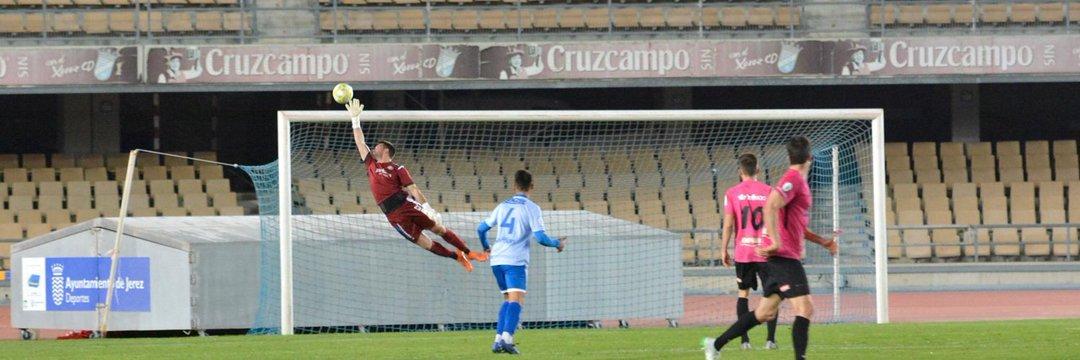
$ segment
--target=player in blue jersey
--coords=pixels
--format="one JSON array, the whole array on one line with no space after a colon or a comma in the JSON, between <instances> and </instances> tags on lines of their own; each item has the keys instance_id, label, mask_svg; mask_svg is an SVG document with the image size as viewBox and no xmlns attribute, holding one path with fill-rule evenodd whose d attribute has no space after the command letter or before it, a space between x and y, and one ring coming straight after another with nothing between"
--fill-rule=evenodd
<instances>
[{"instance_id":1,"label":"player in blue jersey","mask_svg":"<svg viewBox=\"0 0 1080 360\"><path fill-rule=\"evenodd\" d=\"M499 288L505 298L500 311L492 351L496 353L503 352L514 354L520 353L514 344L513 334L517 328L526 290L527 268L530 257L530 238L535 237L538 243L547 247L553 247L562 253L566 244L566 238L552 239L546 235L540 208L528 197L533 185L532 176L527 170L517 170L514 180L516 195L497 206L491 214L478 225L477 233L485 251L490 252L491 266ZM496 241L490 247L487 239L487 231L498 226Z\"/></svg>"}]
</instances>

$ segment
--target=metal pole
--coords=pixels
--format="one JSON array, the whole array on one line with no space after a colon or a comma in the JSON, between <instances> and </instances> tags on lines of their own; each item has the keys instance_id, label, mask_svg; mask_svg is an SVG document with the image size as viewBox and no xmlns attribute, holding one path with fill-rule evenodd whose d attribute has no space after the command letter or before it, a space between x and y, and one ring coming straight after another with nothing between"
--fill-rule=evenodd
<instances>
[{"instance_id":1,"label":"metal pole","mask_svg":"<svg viewBox=\"0 0 1080 360\"><path fill-rule=\"evenodd\" d=\"M832 149L832 207L833 227L834 233L838 233L840 229L839 212L839 147L834 145ZM837 252L833 258L833 322L839 322L841 309L840 302L840 263L839 236L836 236L837 246Z\"/></svg>"},{"instance_id":2,"label":"metal pole","mask_svg":"<svg viewBox=\"0 0 1080 360\"><path fill-rule=\"evenodd\" d=\"M871 123L873 195L874 230L875 254L875 295L877 315L877 324L889 323L888 286L888 267L887 246L885 222L885 199L886 195L885 182L884 133L884 116L882 112Z\"/></svg>"},{"instance_id":3,"label":"metal pole","mask_svg":"<svg viewBox=\"0 0 1080 360\"><path fill-rule=\"evenodd\" d=\"M290 121L284 112L278 112L278 149L279 157L278 161L279 231L280 299L281 306L280 331L282 335L292 335L293 333L292 252L291 219L292 208L291 185Z\"/></svg>"},{"instance_id":4,"label":"metal pole","mask_svg":"<svg viewBox=\"0 0 1080 360\"><path fill-rule=\"evenodd\" d=\"M110 258L111 259L109 277L103 313L99 325L99 331L102 337L108 332L108 321L111 310L111 305L115 288L115 284L118 268L121 241L124 233L124 227L128 209L137 156L139 150L132 150L129 155L125 176L123 191L121 200L120 213L117 221L116 236Z\"/></svg>"}]
</instances>

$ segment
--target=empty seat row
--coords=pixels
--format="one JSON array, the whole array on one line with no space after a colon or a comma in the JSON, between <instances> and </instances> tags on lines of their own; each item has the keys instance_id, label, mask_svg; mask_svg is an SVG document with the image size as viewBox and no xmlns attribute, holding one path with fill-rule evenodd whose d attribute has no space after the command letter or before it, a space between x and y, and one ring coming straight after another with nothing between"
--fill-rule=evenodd
<instances>
[{"instance_id":1,"label":"empty seat row","mask_svg":"<svg viewBox=\"0 0 1080 360\"><path fill-rule=\"evenodd\" d=\"M217 10L197 11L161 11L139 12L123 10L111 11L67 12L51 12L46 14L26 12L12 13L0 13L0 33L19 34L23 33L34 34L45 32L97 34L141 32L193 32L197 31L222 32L251 30L251 16L237 11L221 11Z\"/></svg>"},{"instance_id":2,"label":"empty seat row","mask_svg":"<svg viewBox=\"0 0 1080 360\"><path fill-rule=\"evenodd\" d=\"M1019 24L1048 23L1062 23L1067 19L1071 22L1080 22L1080 6L1069 6L1068 13L1064 2L1051 2L1049 3L1005 3L973 5L969 3L959 4L900 4L871 5L868 17L869 23L874 26L882 26L948 25L952 24L969 25L973 23L996 24L1014 23Z\"/></svg>"},{"instance_id":3,"label":"empty seat row","mask_svg":"<svg viewBox=\"0 0 1080 360\"><path fill-rule=\"evenodd\" d=\"M0 182L9 183L29 182L36 183L52 182L57 181L66 183L76 181L102 181L107 180L111 177L123 182L126 177L126 168L119 168L113 169L113 176L109 175L109 170L103 167L93 168L80 168L76 167L59 169L47 168L38 168L30 170L19 168L12 168L0 170ZM161 166L151 166L135 169L134 174L136 179L154 180L171 179L177 180L184 179L197 179L206 180L224 178L223 169L220 165L200 164L198 166L182 165L169 167Z\"/></svg>"},{"instance_id":4,"label":"empty seat row","mask_svg":"<svg viewBox=\"0 0 1080 360\"><path fill-rule=\"evenodd\" d=\"M517 29L590 29L681 28L716 27L733 28L791 26L799 23L799 12L790 7L780 6L743 7L739 6L725 7L670 6L601 8L576 6L494 9L477 10L473 9L435 9L428 14L427 20L433 30L458 30L463 31ZM425 9L403 7L395 10L352 10L324 11L320 13L320 25L323 30L387 31L398 30L422 30L427 28L425 22Z\"/></svg>"},{"instance_id":5,"label":"empty seat row","mask_svg":"<svg viewBox=\"0 0 1080 360\"><path fill-rule=\"evenodd\" d=\"M141 4L147 4L173 6L195 5L200 6L216 5L221 6L233 6L239 4L241 0L0 0L0 7L35 7L40 8L41 6L60 7L66 7L70 6L83 7L110 6L120 7L129 6L137 6Z\"/></svg>"},{"instance_id":6,"label":"empty seat row","mask_svg":"<svg viewBox=\"0 0 1080 360\"><path fill-rule=\"evenodd\" d=\"M1080 182L1068 183L1069 197L1064 196L1066 185L1060 182L1029 183L1024 182L1011 184L993 183L976 184L970 183L953 184L951 192L942 184L924 184L920 196L919 185L909 184L894 185L887 210L887 218L890 225L960 225L956 227L931 229L899 229L889 232L889 242L895 244L902 243L908 246L891 246L889 252L891 257L925 258L988 255L1015 256L1019 255L1040 256L1076 254L1075 236L1070 236L1067 228L1023 227L1032 224L1060 224L1068 222L1080 222ZM979 230L965 239L959 238L959 231L968 225L1018 225Z\"/></svg>"},{"instance_id":7,"label":"empty seat row","mask_svg":"<svg viewBox=\"0 0 1080 360\"><path fill-rule=\"evenodd\" d=\"M48 155L39 153L25 153L23 154L0 154L0 169L15 168L25 168L29 169L44 168L60 168L81 167L86 168L105 167L114 168L127 166L130 157L129 153L119 153L106 155L100 154L52 154ZM217 153L212 151L198 151L193 153L183 152L168 152L174 156L163 156L156 154L140 152L135 163L137 167L164 165L169 166L193 165L192 161L178 156L191 157L204 160L217 161Z\"/></svg>"}]
</instances>

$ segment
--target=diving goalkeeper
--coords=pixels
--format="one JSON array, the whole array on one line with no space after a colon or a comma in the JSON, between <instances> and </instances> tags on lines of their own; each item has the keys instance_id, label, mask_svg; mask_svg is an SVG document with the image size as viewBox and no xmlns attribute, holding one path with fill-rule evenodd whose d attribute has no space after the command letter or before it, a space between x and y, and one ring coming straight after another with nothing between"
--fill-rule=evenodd
<instances>
[{"instance_id":1,"label":"diving goalkeeper","mask_svg":"<svg viewBox=\"0 0 1080 360\"><path fill-rule=\"evenodd\" d=\"M364 108L356 98L345 106L351 118L354 138L361 157L366 164L371 191L379 206L394 229L409 241L437 255L456 260L470 273L474 268L470 260L486 261L488 257L485 252L471 252L464 242L452 231L441 224L440 216L428 203L426 198L413 181L409 172L404 166L394 163L395 148L393 144L387 141L378 141L373 150L368 147L360 123L360 116ZM424 235L422 230L428 230L438 235L459 250L453 252Z\"/></svg>"}]
</instances>

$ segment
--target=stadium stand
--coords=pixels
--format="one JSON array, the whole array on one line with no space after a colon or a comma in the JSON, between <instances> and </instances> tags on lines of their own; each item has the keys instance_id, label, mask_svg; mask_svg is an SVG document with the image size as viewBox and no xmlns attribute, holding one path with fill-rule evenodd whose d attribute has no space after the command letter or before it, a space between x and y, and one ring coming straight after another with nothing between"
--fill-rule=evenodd
<instances>
[{"instance_id":1,"label":"stadium stand","mask_svg":"<svg viewBox=\"0 0 1080 360\"><path fill-rule=\"evenodd\" d=\"M963 256L1016 256L1039 257L1077 255L1076 229L1070 234L1067 228L1050 228L1043 224L1057 224L1080 220L1080 203L1075 202L1080 195L1076 140L1016 142L1015 141L968 143L912 143L890 143L886 145L886 164L890 193L888 209L889 225L898 225L903 229L890 230L890 257L911 259L952 258ZM969 237L959 238L968 226L979 227ZM979 246L973 243L977 237Z\"/></svg>"},{"instance_id":2,"label":"stadium stand","mask_svg":"<svg viewBox=\"0 0 1080 360\"><path fill-rule=\"evenodd\" d=\"M23 239L102 216L116 216L119 212L120 197L125 169L120 164L126 165L128 154L113 154L106 156L95 154L75 156L60 154L2 154L0 158L0 232L0 239ZM129 216L194 216L243 215L245 210L237 204L237 194L231 190L231 185L219 165L191 164L185 159L166 157L164 163L158 155L141 156L137 163L137 180L133 180ZM195 158L216 159L214 152L195 152Z\"/></svg>"},{"instance_id":3,"label":"stadium stand","mask_svg":"<svg viewBox=\"0 0 1080 360\"><path fill-rule=\"evenodd\" d=\"M1039 2L995 1L980 1L976 2L958 1L950 3L930 2L886 1L869 5L868 24L874 27L904 28L930 26L937 27L960 26L969 26L976 23L991 27L1013 25L1023 26L1040 25L1061 25L1067 20L1073 23L1080 22L1080 7L1070 5L1066 14L1066 2L1059 1Z\"/></svg>"},{"instance_id":4,"label":"stadium stand","mask_svg":"<svg viewBox=\"0 0 1080 360\"><path fill-rule=\"evenodd\" d=\"M594 4L530 5L515 6L516 3L481 2L461 1L455 3L470 6L434 6L428 14L431 29L440 32L495 32L509 30L563 31L568 30L583 31L598 30L640 31L673 30L689 28L722 29L728 30L786 28L800 23L800 8L781 3L706 4L704 8L695 3L666 3L620 4L609 6L598 6ZM320 29L326 32L364 32L387 33L424 30L425 9L408 6L409 2L393 2L407 6L389 6L384 2L358 2L346 1L336 4L323 0L319 15Z\"/></svg>"}]
</instances>

